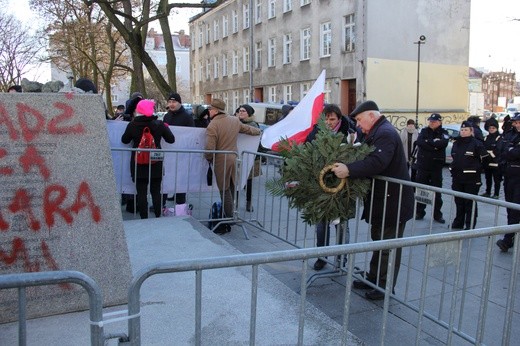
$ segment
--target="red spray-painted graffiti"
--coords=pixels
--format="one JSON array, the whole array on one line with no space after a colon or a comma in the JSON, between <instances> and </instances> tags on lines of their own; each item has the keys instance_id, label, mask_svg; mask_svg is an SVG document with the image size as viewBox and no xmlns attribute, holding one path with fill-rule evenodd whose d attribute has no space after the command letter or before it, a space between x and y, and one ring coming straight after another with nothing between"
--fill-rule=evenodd
<instances>
[{"instance_id":1,"label":"red spray-painted graffiti","mask_svg":"<svg viewBox=\"0 0 520 346\"><path fill-rule=\"evenodd\" d=\"M57 114L49 118L45 116L38 110L22 102L16 103L16 116L11 116L4 105L0 101L0 132L6 132L11 142L21 143L20 147L26 146L21 153L10 153L6 148L0 148L0 177L8 178L16 175L34 175L46 182L42 196L35 196L33 191L23 186L14 186L11 196L7 196L8 202L4 207L0 207L0 232L8 232L10 228L10 221L12 216L23 216L27 221L28 230L34 232L40 232L44 226L50 231L56 224L57 220L62 220L65 224L72 225L79 214L89 217L92 221L97 223L101 221L101 211L96 202L89 183L80 179L78 185L70 199L68 189L64 185L51 183L52 170L47 163L45 155L38 151L38 138L44 134L48 137L54 137L58 141L58 137L64 135L85 135L85 128L74 116L74 110L71 105L61 102L57 102L53 104ZM0 249L0 263L9 266L21 263L25 271L30 272L44 270L59 270L59 266L54 258L46 241L42 239L38 246L42 261L30 259L30 253L22 237L14 236L11 241L10 249ZM18 166L1 163L10 155L18 155ZM70 285L61 285L66 289L70 289ZM40 220L37 215L42 215Z\"/></svg>"}]
</instances>

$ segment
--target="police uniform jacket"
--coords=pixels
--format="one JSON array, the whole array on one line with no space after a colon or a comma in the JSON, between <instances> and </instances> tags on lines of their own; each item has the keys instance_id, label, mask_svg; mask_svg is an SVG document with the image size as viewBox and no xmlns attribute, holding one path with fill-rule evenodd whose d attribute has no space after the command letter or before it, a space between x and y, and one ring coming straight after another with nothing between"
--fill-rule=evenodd
<instances>
[{"instance_id":1,"label":"police uniform jacket","mask_svg":"<svg viewBox=\"0 0 520 346\"><path fill-rule=\"evenodd\" d=\"M127 144L132 142L132 148L138 148L145 127L149 127L151 133L154 138L154 141L157 148L161 149L161 141L162 137L167 143L174 143L175 141L174 135L166 124L155 116L150 117L146 116L137 116L130 122L129 122L121 139L122 143ZM137 165L137 178L142 179L149 179L149 171L151 171L151 178L158 178L162 177L162 161L153 163L150 169L150 165ZM136 175L135 172L136 167L135 162L135 150L131 156L130 166L132 179L134 180Z\"/></svg>"},{"instance_id":2,"label":"police uniform jacket","mask_svg":"<svg viewBox=\"0 0 520 346\"><path fill-rule=\"evenodd\" d=\"M430 171L441 170L445 163L446 155L446 150L449 140L449 136L446 130L439 126L436 130L426 127L421 130L416 143L418 147L417 160L417 169L420 170Z\"/></svg>"},{"instance_id":3,"label":"police uniform jacket","mask_svg":"<svg viewBox=\"0 0 520 346\"><path fill-rule=\"evenodd\" d=\"M365 159L348 164L349 178L367 178L378 175L409 181L410 179L405 155L401 140L398 133L393 126L385 117L381 116L366 136L364 142L376 148ZM386 188L386 181L376 179L373 191L368 193L364 204L363 219L376 225L381 225L384 219L385 226L394 226L397 220L404 222L412 218L414 206L413 189L409 186L389 182ZM373 210L371 210L371 202L373 192ZM386 214L382 213L386 206Z\"/></svg>"},{"instance_id":4,"label":"police uniform jacket","mask_svg":"<svg viewBox=\"0 0 520 346\"><path fill-rule=\"evenodd\" d=\"M520 134L515 128L511 128L504 136L504 139L502 155L501 159L503 160L504 176L510 178L516 177L516 178L520 177Z\"/></svg>"},{"instance_id":5,"label":"police uniform jacket","mask_svg":"<svg viewBox=\"0 0 520 346\"><path fill-rule=\"evenodd\" d=\"M472 136L470 137L458 137L453 144L451 153L453 158L450 168L452 179L458 183L480 183L483 163L487 162L488 154L484 147L483 142Z\"/></svg>"},{"instance_id":6,"label":"police uniform jacket","mask_svg":"<svg viewBox=\"0 0 520 346\"><path fill-rule=\"evenodd\" d=\"M499 164L499 159L501 150L502 136L498 132L492 133L494 134L489 133L486 137L484 142L484 146L489 155L487 163L488 168L498 168Z\"/></svg>"}]
</instances>

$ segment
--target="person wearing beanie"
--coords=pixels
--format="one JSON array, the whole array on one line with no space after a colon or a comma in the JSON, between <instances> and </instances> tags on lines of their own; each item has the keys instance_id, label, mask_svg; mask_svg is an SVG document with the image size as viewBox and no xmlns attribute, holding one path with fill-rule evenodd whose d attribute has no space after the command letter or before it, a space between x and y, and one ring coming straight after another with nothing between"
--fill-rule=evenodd
<instances>
[{"instance_id":1,"label":"person wearing beanie","mask_svg":"<svg viewBox=\"0 0 520 346\"><path fill-rule=\"evenodd\" d=\"M416 172L415 157L417 150L416 142L418 137L419 133L415 125L415 121L412 119L408 119L405 129L404 127L400 132L400 137L405 151L405 155L408 163L408 166L411 171L411 181L416 181Z\"/></svg>"},{"instance_id":2,"label":"person wearing beanie","mask_svg":"<svg viewBox=\"0 0 520 346\"><path fill-rule=\"evenodd\" d=\"M444 166L446 158L446 148L449 142L449 134L442 126L442 116L437 113L432 113L428 118L428 126L424 127L420 132L417 139L416 144L418 148L416 158L416 182L419 183L436 187L442 187L443 177L442 170ZM435 193L433 218L437 222L443 224L446 222L441 211L443 201L440 193ZM422 220L426 214L426 204L422 203L417 203L416 220Z\"/></svg>"},{"instance_id":3,"label":"person wearing beanie","mask_svg":"<svg viewBox=\"0 0 520 346\"><path fill-rule=\"evenodd\" d=\"M205 150L210 151L231 151L238 152L237 143L238 134L243 133L248 135L259 136L261 133L260 129L244 124L236 117L225 114L226 105L224 101L220 99L213 99L208 108L211 121L206 129L206 141ZM237 156L231 154L205 153L205 158L212 164L218 188L220 192L225 217L233 217L234 205L234 199L236 195L235 187L237 182L236 162ZM223 234L230 231L230 224L220 224L222 225L213 231L218 234Z\"/></svg>"},{"instance_id":4,"label":"person wearing beanie","mask_svg":"<svg viewBox=\"0 0 520 346\"><path fill-rule=\"evenodd\" d=\"M165 123L171 126L195 127L195 123L192 115L186 111L182 104L181 96L177 92L173 92L168 95L167 104L168 112L164 115L163 120ZM164 197L163 203L165 204L166 200L175 201L176 215L187 215L189 206L186 203L186 193L176 193L174 197L168 198L166 194L162 197Z\"/></svg>"},{"instance_id":5,"label":"person wearing beanie","mask_svg":"<svg viewBox=\"0 0 520 346\"><path fill-rule=\"evenodd\" d=\"M195 127L204 128L206 128L209 123L209 112L207 108L203 105L197 105L193 108L194 112L194 119Z\"/></svg>"},{"instance_id":6,"label":"person wearing beanie","mask_svg":"<svg viewBox=\"0 0 520 346\"><path fill-rule=\"evenodd\" d=\"M474 137L474 125L469 121L463 121L460 128L460 134L455 140L452 147L451 153L453 160L449 167L452 178L452 190L477 195L481 184L481 173L483 164L486 164L489 155L485 149L483 142ZM455 197L456 211L456 215L452 224L452 229L463 229L467 230L475 228L478 214L477 202L459 197Z\"/></svg>"},{"instance_id":7,"label":"person wearing beanie","mask_svg":"<svg viewBox=\"0 0 520 346\"><path fill-rule=\"evenodd\" d=\"M323 108L322 115L324 118L327 129L334 133L340 133L344 135L343 142L346 143L353 143L358 142L358 138L356 130L350 123L346 117L342 115L340 108L335 104L328 104ZM324 220L322 220L316 224L316 247L329 246L331 225ZM308 135L305 142L309 143L315 140L316 136L320 130L319 123L314 125L312 130ZM323 269L327 263L324 258L318 258L313 266L314 270L318 271ZM341 245L341 239L337 239L338 243L336 244Z\"/></svg>"},{"instance_id":8,"label":"person wearing beanie","mask_svg":"<svg viewBox=\"0 0 520 346\"><path fill-rule=\"evenodd\" d=\"M332 170L338 178L371 178L376 175L390 177L401 180L410 181L410 177L402 143L398 133L390 122L380 113L378 105L373 101L365 101L357 106L350 114L365 135L364 143L375 148L364 159L346 164L340 161L334 164ZM371 227L371 237L373 241L388 239L402 238L407 221L413 217L414 207L414 195L412 187L376 179L373 185L372 191L368 192L363 204L364 208L362 217ZM368 270L363 276L364 280L358 279L353 281L353 288L367 290L365 297L370 300L380 300L386 298L383 291L390 282L388 278L388 270L390 250L373 251ZM393 291L397 282L401 259L401 249L396 249L392 285L389 289ZM373 283L382 289L373 289L366 281Z\"/></svg>"},{"instance_id":9,"label":"person wearing beanie","mask_svg":"<svg viewBox=\"0 0 520 346\"><path fill-rule=\"evenodd\" d=\"M137 197L137 207L141 219L148 219L148 184L150 184L150 193L152 197L153 210L156 217L160 217L162 212L161 193L161 187L163 171L163 162L159 160L150 164L136 164L135 157L135 151L131 152L130 168L131 176L136 185ZM140 142L145 128L149 128L154 140L156 148L161 149L161 139L163 139L168 143L174 143L175 139L169 127L159 120L154 116L155 102L152 100L143 99L138 102L135 108L135 118L129 122L121 139L122 143L127 144L132 143L132 148L137 148ZM134 202L127 201L127 205Z\"/></svg>"},{"instance_id":10,"label":"person wearing beanie","mask_svg":"<svg viewBox=\"0 0 520 346\"><path fill-rule=\"evenodd\" d=\"M467 118L467 122L468 122L472 125L474 129L473 134L474 137L483 142L484 142L484 137L482 131L480 127L480 117L478 116L470 116Z\"/></svg>"},{"instance_id":11,"label":"person wearing beanie","mask_svg":"<svg viewBox=\"0 0 520 346\"><path fill-rule=\"evenodd\" d=\"M253 188L252 183L252 178L256 177L261 175L261 160L259 156L255 156L254 163L247 180L246 189L246 211L253 212L252 199L252 192ZM254 119L254 108L247 104L243 104L237 109L236 113L241 122L244 124L260 129L259 125Z\"/></svg>"},{"instance_id":12,"label":"person wearing beanie","mask_svg":"<svg viewBox=\"0 0 520 346\"><path fill-rule=\"evenodd\" d=\"M125 106L124 116L123 120L127 121L131 121L135 115L136 108L138 103L143 99L143 95L139 92L134 92L128 100L126 101Z\"/></svg>"},{"instance_id":13,"label":"person wearing beanie","mask_svg":"<svg viewBox=\"0 0 520 346\"><path fill-rule=\"evenodd\" d=\"M498 131L499 126L498 121L494 118L489 118L485 124L485 129L489 132L484 141L484 147L489 154L489 158L486 165L484 166L484 170L486 186L486 191L480 195L484 197L491 197L495 199L499 199L499 195L502 178L502 174L499 165L499 159L502 143L502 137ZM494 183L494 189L492 195L492 189Z\"/></svg>"},{"instance_id":14,"label":"person wearing beanie","mask_svg":"<svg viewBox=\"0 0 520 346\"><path fill-rule=\"evenodd\" d=\"M7 92L10 93L22 93L22 87L19 85L13 85L9 87Z\"/></svg>"},{"instance_id":15,"label":"person wearing beanie","mask_svg":"<svg viewBox=\"0 0 520 346\"><path fill-rule=\"evenodd\" d=\"M503 169L504 183L504 193L506 202L520 204L520 112L515 112L511 120L511 129L504 134L500 160L500 164ZM499 239L496 243L502 252L507 252L509 248L513 247L516 235L513 233L508 233L504 235L503 239ZM509 208L507 210L507 224L511 225L520 223L520 211Z\"/></svg>"}]
</instances>

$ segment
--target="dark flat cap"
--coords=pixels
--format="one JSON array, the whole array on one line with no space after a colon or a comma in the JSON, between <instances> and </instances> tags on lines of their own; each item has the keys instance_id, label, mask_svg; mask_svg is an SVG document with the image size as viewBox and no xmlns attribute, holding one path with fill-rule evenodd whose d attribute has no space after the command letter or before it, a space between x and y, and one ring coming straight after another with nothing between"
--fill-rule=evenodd
<instances>
[{"instance_id":1,"label":"dark flat cap","mask_svg":"<svg viewBox=\"0 0 520 346\"><path fill-rule=\"evenodd\" d=\"M436 113L432 113L428 118L427 120L430 121L442 121L442 116L440 114Z\"/></svg>"},{"instance_id":2,"label":"dark flat cap","mask_svg":"<svg viewBox=\"0 0 520 346\"><path fill-rule=\"evenodd\" d=\"M349 115L350 117L355 118L357 115L366 111L379 111L379 109L377 105L374 101L368 100L358 105Z\"/></svg>"},{"instance_id":3,"label":"dark flat cap","mask_svg":"<svg viewBox=\"0 0 520 346\"><path fill-rule=\"evenodd\" d=\"M469 121L463 121L461 124L460 128L473 128L473 124Z\"/></svg>"}]
</instances>

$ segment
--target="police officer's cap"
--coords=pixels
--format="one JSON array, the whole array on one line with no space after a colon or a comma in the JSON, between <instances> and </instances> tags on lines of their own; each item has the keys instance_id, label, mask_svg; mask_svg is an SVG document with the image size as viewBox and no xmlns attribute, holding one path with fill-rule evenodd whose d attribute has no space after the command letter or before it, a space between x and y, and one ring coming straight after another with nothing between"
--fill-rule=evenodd
<instances>
[{"instance_id":1,"label":"police officer's cap","mask_svg":"<svg viewBox=\"0 0 520 346\"><path fill-rule=\"evenodd\" d=\"M520 121L520 112L515 112L512 118L511 117L511 121Z\"/></svg>"},{"instance_id":2,"label":"police officer's cap","mask_svg":"<svg viewBox=\"0 0 520 346\"><path fill-rule=\"evenodd\" d=\"M442 116L440 114L436 113L432 113L428 118L427 120L430 121L442 121Z\"/></svg>"}]
</instances>

